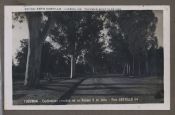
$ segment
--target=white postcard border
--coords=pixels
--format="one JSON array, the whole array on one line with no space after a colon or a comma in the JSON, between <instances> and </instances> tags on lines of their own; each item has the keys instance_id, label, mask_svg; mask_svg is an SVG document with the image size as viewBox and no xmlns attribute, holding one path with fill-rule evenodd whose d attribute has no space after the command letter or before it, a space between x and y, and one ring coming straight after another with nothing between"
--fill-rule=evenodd
<instances>
[{"instance_id":1,"label":"white postcard border","mask_svg":"<svg viewBox=\"0 0 175 115\"><path fill-rule=\"evenodd\" d=\"M101 5L95 6L86 6L82 5L76 6L63 6L55 5L45 6L42 5L38 6L5 6L4 15L5 13L4 22L5 20L4 27L4 32L5 36L4 41L4 62L5 60L4 69L4 106L5 110L170 110L170 6L168 5L120 5L114 6L116 5L100 6ZM81 9L81 11L87 11L87 9L100 8L98 9L106 8L106 10L114 10L112 9L119 10L163 10L163 35L164 57L164 103L162 104L100 104L76 105L13 105L12 100L12 12L16 12L47 11L58 11L58 9L55 8L61 8L59 11L78 11ZM46 10L46 8L53 8L49 10L48 9ZM68 8L72 8L71 10Z\"/></svg>"}]
</instances>

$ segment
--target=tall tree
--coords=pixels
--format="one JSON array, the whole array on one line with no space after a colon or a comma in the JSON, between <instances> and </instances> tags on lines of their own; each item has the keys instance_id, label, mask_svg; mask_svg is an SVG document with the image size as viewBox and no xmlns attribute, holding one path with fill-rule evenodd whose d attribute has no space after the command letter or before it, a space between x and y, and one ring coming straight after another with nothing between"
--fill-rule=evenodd
<instances>
[{"instance_id":1,"label":"tall tree","mask_svg":"<svg viewBox=\"0 0 175 115\"><path fill-rule=\"evenodd\" d=\"M34 12L27 12L26 15L28 23L29 31L29 39L28 52L26 68L25 77L24 85L29 88L34 88L38 86L39 85L40 71L41 57L42 47L42 43L46 38L49 30L53 24L50 22L52 22L51 15L50 13ZM47 21L46 19L45 17L47 17Z\"/></svg>"},{"instance_id":2,"label":"tall tree","mask_svg":"<svg viewBox=\"0 0 175 115\"><path fill-rule=\"evenodd\" d=\"M104 37L103 33L102 32L104 24L104 17L105 12L95 12L97 13L90 12L92 13L88 13L86 17L86 21L83 26L86 25L83 30L82 34L82 38L87 39L87 42L85 42L85 47L86 51L84 56L85 60L90 67L93 73L97 72L97 67L102 65L101 63L103 62L104 56L105 45L105 41L103 41Z\"/></svg>"},{"instance_id":3,"label":"tall tree","mask_svg":"<svg viewBox=\"0 0 175 115\"><path fill-rule=\"evenodd\" d=\"M115 14L117 15L113 15L111 19L110 18L111 22L112 23L116 24L117 30L121 32L122 37L126 42L127 47L129 52L128 54L131 54L132 57L129 59L132 60L129 64L127 61L127 71L129 68L129 72L130 71L132 67L132 74L140 74L141 72L141 63L144 62L145 68L143 69L147 70L144 72L147 74L149 73L148 66L148 61L147 56L148 58L147 50L148 52L149 47L153 47L157 44L154 44L154 46L150 46L150 42L154 41L156 42L155 36L154 34L156 26L157 19L154 14L153 11L120 11ZM117 39L114 35L112 38L113 39Z\"/></svg>"},{"instance_id":4,"label":"tall tree","mask_svg":"<svg viewBox=\"0 0 175 115\"><path fill-rule=\"evenodd\" d=\"M57 13L57 24L55 28L51 31L51 36L50 36L55 42L59 43L60 47L59 51L60 50L62 50L64 52L64 56L69 58L71 62L71 69L70 78L74 78L73 77L75 74L75 66L78 58L83 52L86 53L87 49L89 46L91 40L94 39L95 35L99 34L99 31L102 29L98 22L101 20L99 12L61 12ZM95 26L92 26L92 24L95 24ZM92 32L93 30L93 34Z\"/></svg>"},{"instance_id":5,"label":"tall tree","mask_svg":"<svg viewBox=\"0 0 175 115\"><path fill-rule=\"evenodd\" d=\"M124 33L119 26L118 18L120 18L120 11L115 11L117 12L111 12L106 15L107 19L105 26L108 30L108 36L110 37L109 42L109 48L111 49L111 53L115 61L112 61L116 63L115 64L119 63L119 65L121 65L123 69L122 73L125 74L129 75L131 72L130 61L131 61L130 57L131 59L131 54L128 47L129 46L127 40L124 36Z\"/></svg>"}]
</instances>

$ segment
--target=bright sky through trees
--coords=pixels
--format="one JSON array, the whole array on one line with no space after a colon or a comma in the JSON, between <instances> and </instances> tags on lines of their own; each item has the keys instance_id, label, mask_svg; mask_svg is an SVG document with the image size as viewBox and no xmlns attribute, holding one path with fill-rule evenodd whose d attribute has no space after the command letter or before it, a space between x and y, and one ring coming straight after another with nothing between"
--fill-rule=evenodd
<instances>
[{"instance_id":1,"label":"bright sky through trees","mask_svg":"<svg viewBox=\"0 0 175 115\"><path fill-rule=\"evenodd\" d=\"M12 50L13 55L12 53L14 63L16 63L16 61L14 57L15 57L17 52L18 52L20 45L20 40L24 39L28 39L29 38L29 34L27 22L28 21L24 20L23 23L20 23L17 21L12 20L14 21L12 22L14 27L12 33L13 31L12 36L13 34L13 50L12 48L13 52ZM157 27L155 32L155 36L157 36L158 40L158 44L159 46L163 46L163 12L161 11L154 11L155 15L158 19ZM51 44L57 47L55 48L59 48L59 46L55 44ZM103 33L105 34L108 32L104 32L107 30L104 30ZM48 38L47 40L49 40ZM107 38L108 40L108 37Z\"/></svg>"}]
</instances>

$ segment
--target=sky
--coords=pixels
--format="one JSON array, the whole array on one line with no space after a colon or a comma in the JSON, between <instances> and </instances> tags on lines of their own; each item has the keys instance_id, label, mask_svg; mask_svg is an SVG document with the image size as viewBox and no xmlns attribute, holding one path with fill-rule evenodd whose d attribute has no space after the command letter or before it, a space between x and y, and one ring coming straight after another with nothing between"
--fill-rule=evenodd
<instances>
[{"instance_id":1,"label":"sky","mask_svg":"<svg viewBox=\"0 0 175 115\"><path fill-rule=\"evenodd\" d=\"M20 23L16 21L12 21L12 22L14 26L12 33L13 39L12 37L13 41L13 45L12 43L13 50L12 53L15 64L16 62L14 56L15 58L16 54L20 49L20 40L25 39L29 39L29 32L27 22L28 21L24 20L23 23ZM163 11L157 10L158 11L153 11L155 15L158 19L157 25L156 25L157 27L155 33L156 37L157 35L158 40L158 44L159 46L163 46Z\"/></svg>"},{"instance_id":2,"label":"sky","mask_svg":"<svg viewBox=\"0 0 175 115\"><path fill-rule=\"evenodd\" d=\"M19 23L18 21L14 21L12 22L14 26L13 31L12 29L12 33L13 39L12 37L13 41L12 43L13 47L12 45L13 49L12 47L13 52L12 50L13 55L12 53L13 59L14 59L16 55L16 54L20 49L20 40L25 39L29 39L29 34L27 21L25 19L23 23Z\"/></svg>"},{"instance_id":3,"label":"sky","mask_svg":"<svg viewBox=\"0 0 175 115\"><path fill-rule=\"evenodd\" d=\"M158 19L158 20L156 27L157 25L156 29L155 34L157 36L158 40L158 44L159 46L163 46L163 11L157 10L158 11L154 11L155 15Z\"/></svg>"}]
</instances>

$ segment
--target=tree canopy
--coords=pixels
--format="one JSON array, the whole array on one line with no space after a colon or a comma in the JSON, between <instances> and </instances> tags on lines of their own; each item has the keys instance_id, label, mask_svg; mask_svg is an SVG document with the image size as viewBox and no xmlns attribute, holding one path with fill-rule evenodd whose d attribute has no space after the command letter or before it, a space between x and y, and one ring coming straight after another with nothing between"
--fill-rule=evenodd
<instances>
[{"instance_id":1,"label":"tree canopy","mask_svg":"<svg viewBox=\"0 0 175 115\"><path fill-rule=\"evenodd\" d=\"M38 73L44 73L46 72L54 74L61 73L69 73L71 79L79 72L84 74L89 73L93 74L104 73L122 73L128 75L143 75L156 74L161 73L163 65L163 58L159 58L158 56L163 57L163 49L158 47L158 40L155 34L157 19L153 11L146 10L142 11L136 11L134 10L130 11L125 11L115 11L105 12L97 11L89 12L91 11L83 12L79 11L71 12L42 12L34 14L32 13L26 13L21 16L26 15L28 22L30 34L30 40L21 40L21 50L17 54L16 58L18 61L18 66L22 68L26 66L26 75L30 78L31 75L34 78L40 74ZM16 18L21 15L16 13L14 20L18 20L19 18ZM27 70L31 70L34 74L30 75ZM32 67L37 63L36 68ZM22 18L20 18L20 21L22 23ZM153 64L155 66L150 66Z\"/></svg>"}]
</instances>

